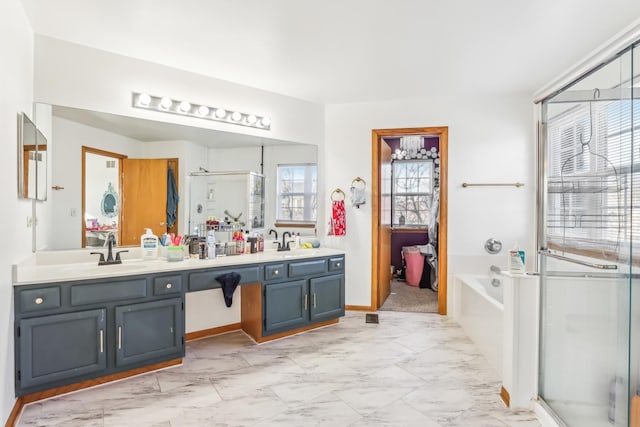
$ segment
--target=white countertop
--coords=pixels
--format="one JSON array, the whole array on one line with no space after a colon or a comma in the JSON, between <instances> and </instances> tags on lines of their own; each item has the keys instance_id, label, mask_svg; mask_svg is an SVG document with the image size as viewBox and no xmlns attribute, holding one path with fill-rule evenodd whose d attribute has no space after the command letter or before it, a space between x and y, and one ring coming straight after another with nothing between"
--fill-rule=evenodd
<instances>
[{"instance_id":1,"label":"white countertop","mask_svg":"<svg viewBox=\"0 0 640 427\"><path fill-rule=\"evenodd\" d=\"M134 275L219 267L256 264L270 262L285 261L345 254L342 250L324 248L316 249L302 249L281 252L269 251L251 254L218 257L212 260L188 259L175 262L169 262L162 258L151 260L144 260L140 258L129 258L124 255L122 264L97 266L97 256L92 255L92 262L77 262L79 252L85 259L88 255L87 251L58 251L49 257L54 263L45 259L46 255L39 258L35 257L13 266L13 286L44 283ZM133 256L139 255L132 251ZM64 259L69 259L65 264Z\"/></svg>"}]
</instances>

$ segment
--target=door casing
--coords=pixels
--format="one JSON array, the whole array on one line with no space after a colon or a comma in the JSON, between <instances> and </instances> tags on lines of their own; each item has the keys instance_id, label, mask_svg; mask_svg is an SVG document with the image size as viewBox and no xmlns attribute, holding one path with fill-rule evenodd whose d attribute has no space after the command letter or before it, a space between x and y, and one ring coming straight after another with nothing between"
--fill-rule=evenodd
<instances>
[{"instance_id":1,"label":"door casing","mask_svg":"<svg viewBox=\"0 0 640 427\"><path fill-rule=\"evenodd\" d=\"M379 272L378 265L380 260L381 228L381 169L382 158L381 153L381 143L383 137L410 135L439 135L440 149L440 219L438 231L438 314L447 315L447 249L448 207L448 127L442 125L441 127L378 129L372 130L372 223L371 272L371 310L377 310L379 297Z\"/></svg>"}]
</instances>

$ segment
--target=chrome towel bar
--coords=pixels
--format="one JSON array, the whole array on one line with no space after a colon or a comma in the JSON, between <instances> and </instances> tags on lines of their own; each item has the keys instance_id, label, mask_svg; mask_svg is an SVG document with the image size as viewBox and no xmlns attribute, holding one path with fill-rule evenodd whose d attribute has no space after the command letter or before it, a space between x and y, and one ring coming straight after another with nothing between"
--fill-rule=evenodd
<instances>
[{"instance_id":1,"label":"chrome towel bar","mask_svg":"<svg viewBox=\"0 0 640 427\"><path fill-rule=\"evenodd\" d=\"M471 187L486 186L514 186L518 188L523 186L526 184L520 182L512 183L469 183L463 182L462 185L463 188Z\"/></svg>"}]
</instances>

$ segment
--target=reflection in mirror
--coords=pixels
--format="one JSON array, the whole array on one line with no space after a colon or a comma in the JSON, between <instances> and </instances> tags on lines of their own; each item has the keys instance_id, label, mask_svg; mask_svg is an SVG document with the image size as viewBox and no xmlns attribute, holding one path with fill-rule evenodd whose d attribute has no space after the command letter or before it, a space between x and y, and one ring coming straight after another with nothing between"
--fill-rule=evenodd
<instances>
[{"instance_id":1,"label":"reflection in mirror","mask_svg":"<svg viewBox=\"0 0 640 427\"><path fill-rule=\"evenodd\" d=\"M87 245L86 227L93 225L85 218L82 196L96 200L94 209L87 206L87 213L98 219L99 225L112 225L116 221L119 246L137 245L145 227L153 227L156 235L163 233L154 227L160 227L160 220L146 220L129 228L127 217L137 219L143 215L139 206L127 216L124 211L131 205L123 188L135 180L146 194L159 187L159 179L150 180L146 178L122 179L125 167L121 164L120 179L111 181L118 198L116 209L117 215L112 218L103 218L100 203L108 185L106 181L86 195L82 188L82 147L88 145L103 152L118 153L129 162L138 159L152 159L179 160L179 165L172 166L179 192L178 217L184 219L178 222L177 234L191 234L189 223L190 204L188 188L189 175L201 168L212 171L232 171L245 170L263 174L265 178L263 189L265 194L264 227L272 227L276 221L276 165L291 163L317 163L317 146L293 142L156 121L52 105L51 137L56 147L49 152L52 169L51 183L65 189L51 193L51 220L42 223L55 224L50 233L38 233L46 236L47 241L38 246L50 249L73 249ZM133 235L132 243L124 239L124 234ZM97 244L104 240L104 236L97 236ZM166 218L166 205L160 213ZM205 210L205 203L201 202L201 211Z\"/></svg>"},{"instance_id":2,"label":"reflection in mirror","mask_svg":"<svg viewBox=\"0 0 640 427\"><path fill-rule=\"evenodd\" d=\"M99 247L106 246L110 235L114 235L118 241L118 188L120 164L120 155L84 147L84 153L84 200L82 212L84 213L84 226L85 230L83 246L88 247Z\"/></svg>"},{"instance_id":3,"label":"reflection in mirror","mask_svg":"<svg viewBox=\"0 0 640 427\"><path fill-rule=\"evenodd\" d=\"M26 114L22 113L19 118L18 147L19 156L18 161L18 193L21 198L41 200L42 201L46 200L47 193L46 189L47 181L46 177L47 157L47 141L43 134L27 116Z\"/></svg>"}]
</instances>

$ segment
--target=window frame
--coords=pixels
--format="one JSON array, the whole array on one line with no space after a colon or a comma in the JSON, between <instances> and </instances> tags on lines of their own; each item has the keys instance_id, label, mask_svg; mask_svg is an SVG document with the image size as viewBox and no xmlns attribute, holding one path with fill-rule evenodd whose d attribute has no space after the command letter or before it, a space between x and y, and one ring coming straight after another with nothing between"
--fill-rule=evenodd
<instances>
[{"instance_id":1,"label":"window frame","mask_svg":"<svg viewBox=\"0 0 640 427\"><path fill-rule=\"evenodd\" d=\"M391 226L395 229L401 228L422 229L426 229L428 226L431 204L431 200L433 196L434 186L434 171L435 165L433 159L428 159L413 159L393 160L391 163ZM406 199L410 197L425 197L426 203L426 209L417 211L426 213L422 223L416 224L408 224L407 221L409 208L398 209L396 202L398 197L404 197ZM419 175L414 178L398 177L397 166L411 164L409 163L420 164L424 164L428 165L428 176L424 177ZM398 180L408 180L410 179L427 179L428 191L424 192L418 191L398 191ZM405 214L405 223L399 225L398 216L399 210Z\"/></svg>"},{"instance_id":2,"label":"window frame","mask_svg":"<svg viewBox=\"0 0 640 427\"><path fill-rule=\"evenodd\" d=\"M275 226L289 226L293 225L301 227L314 227L317 221L317 163L287 163L285 164L276 164L276 203ZM304 167L304 191L299 191L281 192L281 170L285 168L297 168ZM303 220L293 219L286 219L282 217L282 197L291 197L293 196L303 196ZM288 209L295 209L291 205ZM313 189L315 180L315 192Z\"/></svg>"}]
</instances>

